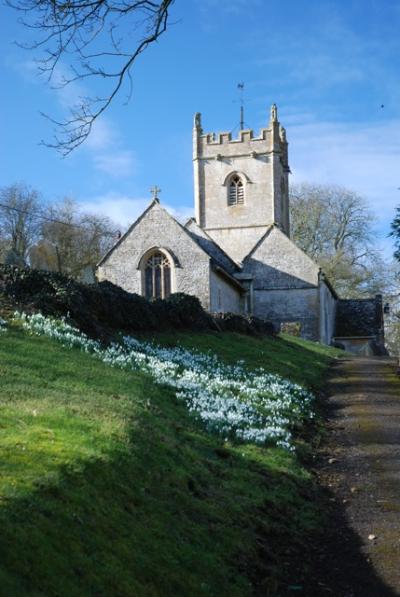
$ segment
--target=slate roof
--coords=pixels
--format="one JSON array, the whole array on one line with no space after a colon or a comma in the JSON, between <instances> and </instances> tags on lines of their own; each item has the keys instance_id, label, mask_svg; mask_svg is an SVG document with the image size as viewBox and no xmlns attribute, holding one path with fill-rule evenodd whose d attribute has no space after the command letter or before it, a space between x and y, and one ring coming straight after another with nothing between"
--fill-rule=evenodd
<instances>
[{"instance_id":1,"label":"slate roof","mask_svg":"<svg viewBox=\"0 0 400 597\"><path fill-rule=\"evenodd\" d=\"M223 250L203 229L199 227L195 220L192 217L184 226L185 229L196 243L209 255L214 263L231 275L242 271L238 264L227 255Z\"/></svg>"}]
</instances>

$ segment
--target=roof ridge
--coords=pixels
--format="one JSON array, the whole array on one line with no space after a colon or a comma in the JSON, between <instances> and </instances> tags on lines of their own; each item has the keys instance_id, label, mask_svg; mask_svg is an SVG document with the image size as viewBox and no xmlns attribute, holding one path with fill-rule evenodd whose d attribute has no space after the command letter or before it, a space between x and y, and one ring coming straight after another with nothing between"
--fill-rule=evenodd
<instances>
[{"instance_id":1,"label":"roof ridge","mask_svg":"<svg viewBox=\"0 0 400 597\"><path fill-rule=\"evenodd\" d=\"M242 263L253 254L253 253L260 245L265 239L269 234L271 231L275 226L275 224L269 224L267 229L264 233L257 241L252 248L244 258L243 257Z\"/></svg>"},{"instance_id":2,"label":"roof ridge","mask_svg":"<svg viewBox=\"0 0 400 597\"><path fill-rule=\"evenodd\" d=\"M102 265L127 236L146 214L155 204L159 204L159 200L154 197L149 204L143 211L121 236L114 244L105 254L96 265L96 268Z\"/></svg>"}]
</instances>

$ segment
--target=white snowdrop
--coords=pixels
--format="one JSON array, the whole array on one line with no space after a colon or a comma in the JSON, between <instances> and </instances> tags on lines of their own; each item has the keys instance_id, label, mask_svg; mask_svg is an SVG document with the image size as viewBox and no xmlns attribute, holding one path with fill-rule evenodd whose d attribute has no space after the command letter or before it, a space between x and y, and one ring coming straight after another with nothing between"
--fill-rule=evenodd
<instances>
[{"instance_id":1,"label":"white snowdrop","mask_svg":"<svg viewBox=\"0 0 400 597\"><path fill-rule=\"evenodd\" d=\"M120 342L103 348L98 341L90 339L86 335L64 321L46 317L40 314L28 315L16 312L14 318L22 323L23 327L33 334L50 336L69 348L77 347L111 366L143 372L151 376L155 382L173 388L178 399L184 401L189 411L199 418L209 431L218 433L225 437L253 443L275 445L290 451L294 451L293 440L293 430L314 416L313 406L314 396L302 387L260 368L250 372L241 360L234 365L228 365L220 361L216 355L178 347L168 348L127 336Z\"/></svg>"}]
</instances>

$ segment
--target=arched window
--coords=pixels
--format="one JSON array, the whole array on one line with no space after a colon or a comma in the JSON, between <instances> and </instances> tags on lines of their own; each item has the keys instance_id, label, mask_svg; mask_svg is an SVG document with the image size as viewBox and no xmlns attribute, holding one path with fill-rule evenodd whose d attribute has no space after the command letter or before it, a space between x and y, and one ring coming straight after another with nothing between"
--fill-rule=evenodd
<instances>
[{"instance_id":1,"label":"arched window","mask_svg":"<svg viewBox=\"0 0 400 597\"><path fill-rule=\"evenodd\" d=\"M244 185L242 180L239 175L234 175L231 180L229 184L228 191L228 206L235 206L244 204Z\"/></svg>"},{"instance_id":2,"label":"arched window","mask_svg":"<svg viewBox=\"0 0 400 597\"><path fill-rule=\"evenodd\" d=\"M171 265L169 259L160 251L155 251L146 261L144 269L145 295L147 299L167 298L171 293Z\"/></svg>"}]
</instances>

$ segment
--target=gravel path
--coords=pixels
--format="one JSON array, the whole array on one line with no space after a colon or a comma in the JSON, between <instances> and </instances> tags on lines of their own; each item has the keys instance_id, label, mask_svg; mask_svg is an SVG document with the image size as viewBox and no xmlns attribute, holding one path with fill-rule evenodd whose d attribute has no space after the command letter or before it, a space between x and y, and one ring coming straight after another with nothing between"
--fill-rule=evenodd
<instances>
[{"instance_id":1,"label":"gravel path","mask_svg":"<svg viewBox=\"0 0 400 597\"><path fill-rule=\"evenodd\" d=\"M317 473L320 481L326 491L332 512L330 528L326 529L326 548L320 554L322 576L326 582L320 583L321 595L333 594L337 597L370 597L400 596L400 379L396 374L396 363L392 358L352 358L340 360L332 370L329 388L329 429L328 440L323 449Z\"/></svg>"}]
</instances>

